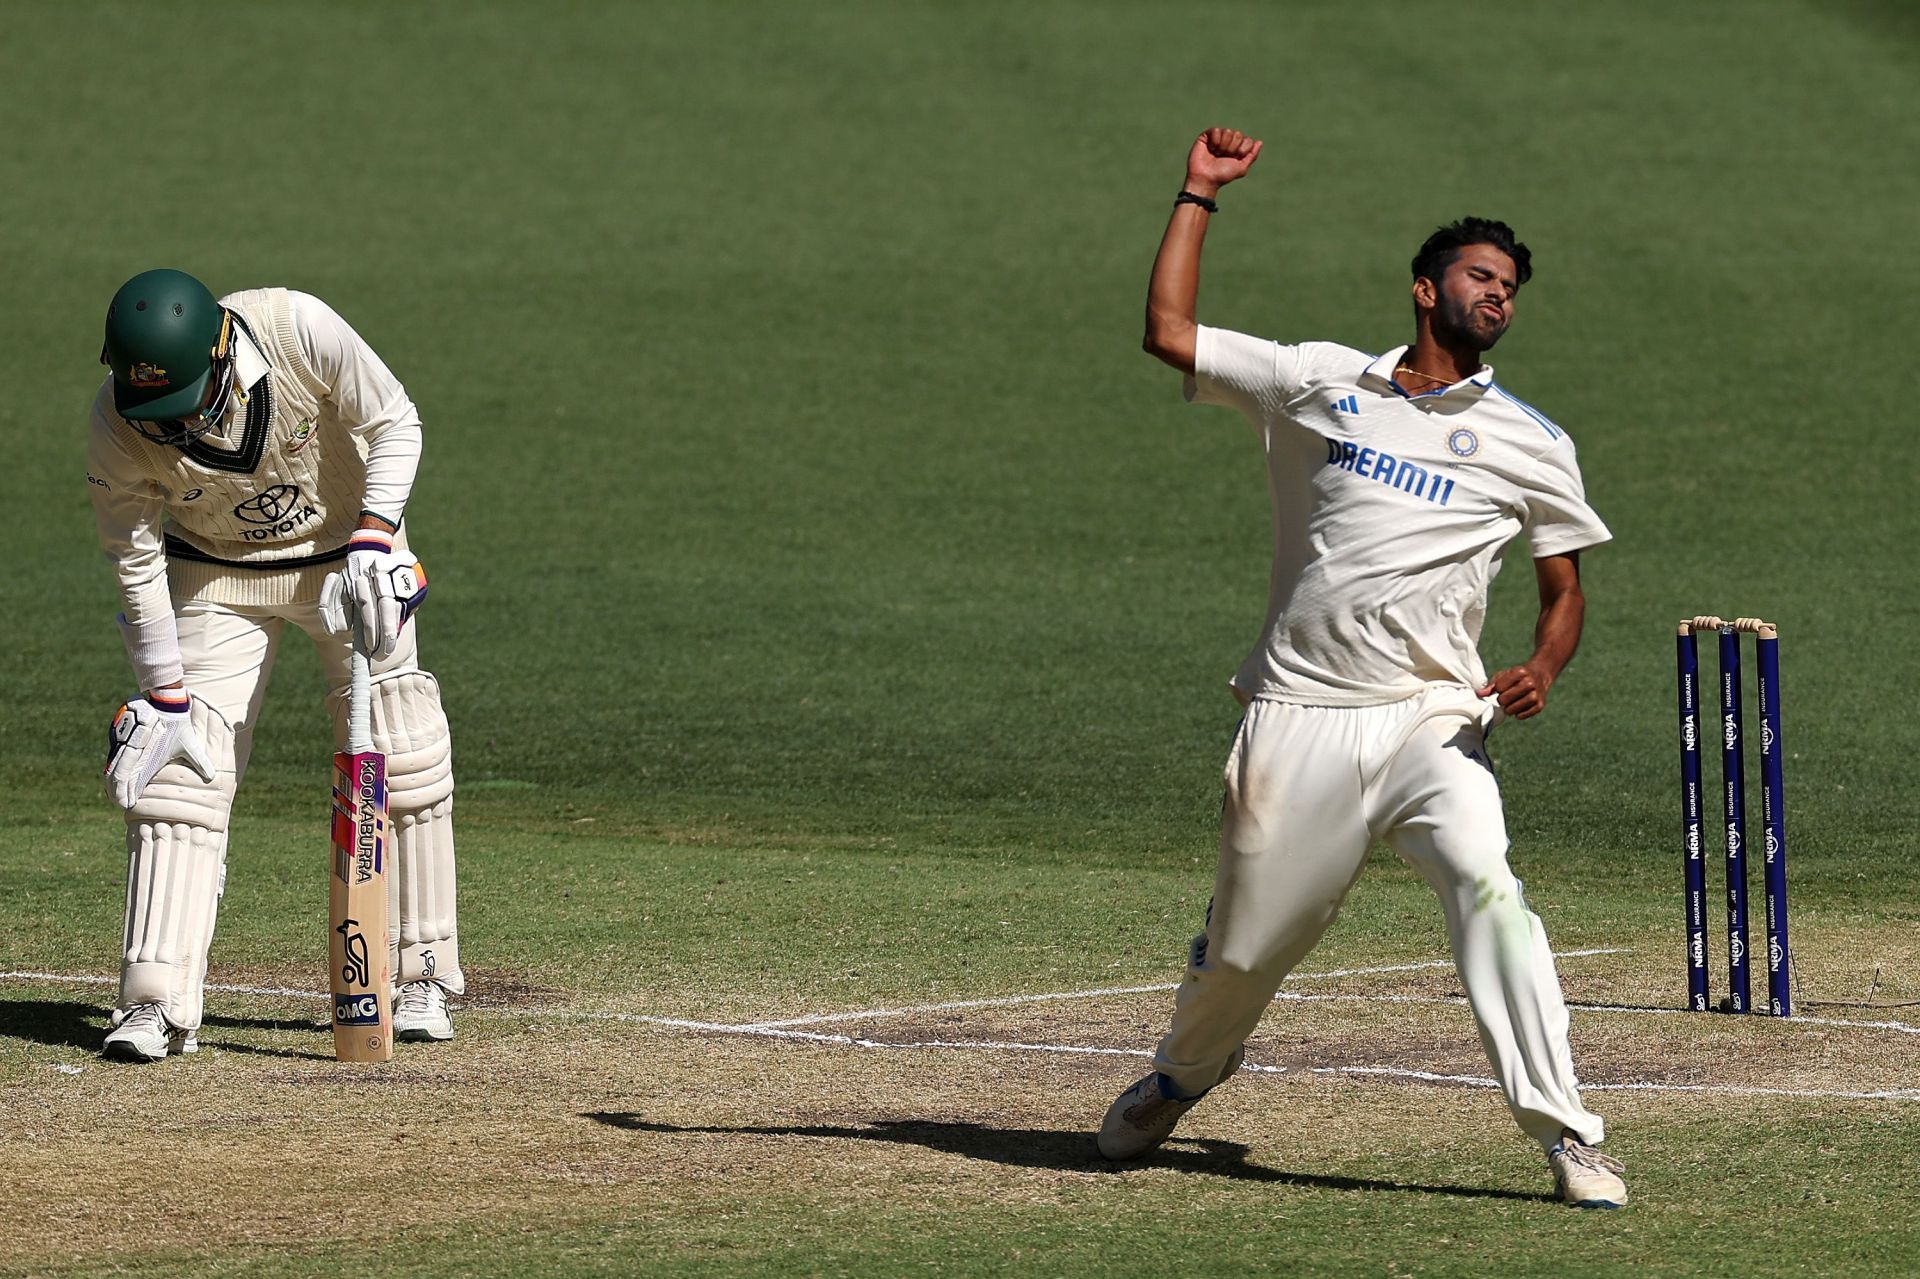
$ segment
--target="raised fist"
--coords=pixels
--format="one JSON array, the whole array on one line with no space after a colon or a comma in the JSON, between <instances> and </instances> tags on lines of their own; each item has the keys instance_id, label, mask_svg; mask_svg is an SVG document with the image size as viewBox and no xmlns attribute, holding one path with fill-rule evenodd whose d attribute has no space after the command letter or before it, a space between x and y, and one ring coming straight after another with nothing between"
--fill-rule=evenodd
<instances>
[{"instance_id":1,"label":"raised fist","mask_svg":"<svg viewBox=\"0 0 1920 1279\"><path fill-rule=\"evenodd\" d=\"M1259 155L1263 142L1236 130L1213 126L1198 136L1188 156L1186 189L1197 194L1210 196L1219 188L1245 175Z\"/></svg>"}]
</instances>

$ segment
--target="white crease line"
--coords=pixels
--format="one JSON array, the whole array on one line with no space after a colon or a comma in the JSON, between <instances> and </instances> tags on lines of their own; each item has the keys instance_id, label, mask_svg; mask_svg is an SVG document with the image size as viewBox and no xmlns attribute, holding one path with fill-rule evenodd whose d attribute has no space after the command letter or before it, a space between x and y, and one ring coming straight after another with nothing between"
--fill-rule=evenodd
<instances>
[{"instance_id":1,"label":"white crease line","mask_svg":"<svg viewBox=\"0 0 1920 1279\"><path fill-rule=\"evenodd\" d=\"M1151 1050L1078 1045L1042 1044L990 1040L893 1042L751 1024L728 1024L639 1014L548 1009L544 1010L497 1010L494 1016L615 1021L702 1032L842 1045L867 1049L1017 1051L1064 1055L1153 1057ZM1667 1092L1820 1099L1920 1101L1920 1088L1867 1091L1792 1089L1734 1085L1678 1084L1631 1081L1618 1083L1582 1082L1583 1090ZM1442 1074L1402 1068L1354 1065L1306 1068L1304 1074L1377 1076L1491 1089L1499 1086L1496 1080L1478 1076ZM1384 996L1283 994L1276 997L1309 1002L1340 1001L1465 1004L1461 997ZM35 980L94 985L115 984L117 979L94 976L11 971L0 973L0 979ZM324 994L275 987L211 984L206 989L237 993L322 999ZM1920 1028L1897 1022L1882 1023L1795 1017L1789 1023L1920 1032ZM1653 1009L1600 1005L1583 1010L1656 1015L1683 1013L1687 1010ZM1289 1068L1248 1062L1242 1069L1255 1073L1290 1074ZM1306 975L1319 977L1354 974L1350 972ZM1379 971L1397 971L1429 965L1414 965ZM988 1007L1005 1001L982 1001ZM1572 955L1613 952L1568 952Z\"/></svg>"},{"instance_id":2,"label":"white crease line","mask_svg":"<svg viewBox=\"0 0 1920 1279\"><path fill-rule=\"evenodd\" d=\"M1464 996L1444 996L1341 994L1298 994L1284 991L1276 994L1274 1002L1349 1002L1460 1006L1468 1006L1469 1002ZM1817 1026L1888 1031L1907 1034L1920 1034L1920 1026L1897 1021L1869 1021L1797 1015L1782 1019L1765 1016L1739 1019L1781 1023L1790 1026ZM1699 1015L1685 1009L1570 1002L1567 1007L1574 1012L1686 1017Z\"/></svg>"},{"instance_id":3,"label":"white crease line","mask_svg":"<svg viewBox=\"0 0 1920 1279\"><path fill-rule=\"evenodd\" d=\"M1117 1056L1151 1059L1152 1050L1079 1045L982 1040L882 1041L845 1035L774 1028L726 1025L629 1014L607 1014L607 1018L726 1034L873 1049L912 1051L957 1050L1031 1052L1056 1055ZM1658 1083L1646 1080L1615 1083L1581 1082L1582 1090L1692 1093L1815 1099L1920 1101L1920 1088L1867 1091L1776 1088L1760 1086ZM1286 1067L1247 1062L1242 1069L1253 1073L1333 1075L1379 1077L1498 1090L1499 1082L1489 1077L1448 1074L1397 1067L1352 1065L1308 1068L1295 1072Z\"/></svg>"},{"instance_id":4,"label":"white crease line","mask_svg":"<svg viewBox=\"0 0 1920 1279\"><path fill-rule=\"evenodd\" d=\"M560 1009L474 1009L481 1014L506 1017L543 1017L624 1021L721 1032L772 1030L796 1025L877 1017L897 1017L923 1012L989 1007L1176 989L1172 984L1018 996L818 1016L782 1021L743 1023L714 1023L613 1012ZM1467 1006L1465 997L1380 994L1308 994L1280 991L1274 997L1275 1002L1345 1002ZM1788 1019L1757 1018L1762 1021L1780 1020L1789 1026L1818 1026L1920 1035L1920 1026L1898 1021L1873 1021L1796 1015ZM41 981L58 984L116 985L117 977L18 970L0 972L0 980ZM236 984L208 983L206 990L259 996L325 1000L325 992ZM1574 1003L1568 1006L1575 1012L1657 1016L1698 1016L1686 1009ZM1451 961L1432 961L1415 964L1298 974L1288 980L1305 980L1423 969L1450 965ZM1566 958L1630 952L1630 948L1561 952L1555 957Z\"/></svg>"},{"instance_id":5,"label":"white crease line","mask_svg":"<svg viewBox=\"0 0 1920 1279\"><path fill-rule=\"evenodd\" d=\"M485 1010L492 1016L514 1018L569 1020L600 1020L655 1025L717 1033L805 1039L862 1046L903 1046L891 1042L864 1040L844 1035L806 1035L781 1025L758 1023L721 1023L620 1012L555 1008ZM1459 996L1312 994L1281 992L1274 997L1276 1001L1312 1003L1333 1002L1402 1004L1465 1007L1469 1001ZM1786 1019L1750 1018L1740 1019L1776 1022L1787 1027L1820 1026L1920 1034L1920 1026L1897 1022L1876 1022L1794 1016ZM1698 1016L1686 1010L1609 1005L1570 1004L1575 1012L1677 1017Z\"/></svg>"},{"instance_id":6,"label":"white crease line","mask_svg":"<svg viewBox=\"0 0 1920 1279\"><path fill-rule=\"evenodd\" d=\"M95 985L117 984L119 979L89 975L76 975L30 971L9 971L0 973L0 979Z\"/></svg>"},{"instance_id":7,"label":"white crease line","mask_svg":"<svg viewBox=\"0 0 1920 1279\"><path fill-rule=\"evenodd\" d=\"M966 1000L915 1006L816 1014L785 1019L738 1024L740 1030L769 1030L795 1026L849 1021L894 1018L918 1014L1115 996L1172 991L1178 988L1174 982L1149 985L1106 988Z\"/></svg>"},{"instance_id":8,"label":"white crease line","mask_svg":"<svg viewBox=\"0 0 1920 1279\"><path fill-rule=\"evenodd\" d=\"M1909 1034L1920 1034L1920 1026L1896 1021L1876 1022L1795 1015L1785 1020L1797 1024L1850 1028L1885 1030ZM1605 1011L1614 1011L1610 1007Z\"/></svg>"},{"instance_id":9,"label":"white crease line","mask_svg":"<svg viewBox=\"0 0 1920 1279\"><path fill-rule=\"evenodd\" d=\"M1794 1098L1868 1100L1920 1100L1920 1089L1895 1089L1875 1091L1796 1089L1741 1085L1677 1084L1637 1081L1602 1083L1581 1081L1580 1091L1628 1091L1702 1093L1745 1096L1772 1096ZM1452 1083L1481 1088L1498 1089L1498 1081L1488 1077L1443 1074L1399 1068L1363 1066L1309 1067L1309 1073L1375 1075L1431 1082Z\"/></svg>"},{"instance_id":10,"label":"white crease line","mask_svg":"<svg viewBox=\"0 0 1920 1279\"><path fill-rule=\"evenodd\" d=\"M54 983L88 985L118 985L119 978L111 977L27 971L0 971L0 980L44 981ZM319 992L286 988L214 983L207 983L204 989L209 991L267 996L325 999L326 995Z\"/></svg>"},{"instance_id":11,"label":"white crease line","mask_svg":"<svg viewBox=\"0 0 1920 1279\"><path fill-rule=\"evenodd\" d=\"M769 1029L859 1020L869 1020L938 1012L1170 991L1177 989L1177 982L1142 986L1105 988L957 1001L904 1007L817 1014L784 1019L740 1023L742 1029ZM1288 981L1324 980L1344 977L1418 971L1453 967L1453 960L1447 959L1404 964L1340 969L1321 972L1290 974ZM1598 948L1555 953L1556 959L1627 953L1631 948Z\"/></svg>"},{"instance_id":12,"label":"white crease line","mask_svg":"<svg viewBox=\"0 0 1920 1279\"><path fill-rule=\"evenodd\" d=\"M1920 1089L1893 1089L1878 1091L1858 1091L1793 1089L1752 1086L1693 1084L1659 1084L1644 1082L1601 1083L1591 1084L1582 1082L1582 1090L1633 1091L1657 1091L1796 1098L1874 1100L1920 1100Z\"/></svg>"},{"instance_id":13,"label":"white crease line","mask_svg":"<svg viewBox=\"0 0 1920 1279\"><path fill-rule=\"evenodd\" d=\"M1790 1025L1817 1026L1881 1030L1910 1034L1920 1034L1920 1026L1898 1021L1873 1021L1833 1018L1796 1014L1791 1017L1782 1019L1764 1015L1757 1017L1759 1021L1780 1021ZM1598 1004L1571 1004L1572 1009L1588 1012L1631 1013L1650 1015L1694 1016L1689 1009L1653 1008Z\"/></svg>"},{"instance_id":14,"label":"white crease line","mask_svg":"<svg viewBox=\"0 0 1920 1279\"><path fill-rule=\"evenodd\" d=\"M675 1029L875 1049L938 1051L1015 1051L1057 1055L1116 1056L1151 1059L1152 1050L1095 1046L976 1040L894 1042L762 1026L747 1026L636 1014L553 1010L510 1010L501 1015L583 1020L604 1020L660 1026ZM1861 1091L1773 1088L1756 1086L1654 1083L1645 1080L1616 1083L1582 1082L1582 1090L1661 1092L1818 1099L1920 1101L1920 1089ZM1395 1067L1350 1065L1334 1067L1309 1067L1300 1073L1383 1077L1497 1090L1498 1082L1488 1077L1446 1074ZM263 987L221 986L209 988L241 993L321 997L309 992ZM105 984L111 979L8 972L0 977L74 981L86 984ZM1251 1073L1276 1074L1296 1073L1285 1067L1249 1062L1242 1068ZM1374 998L1400 1002L1466 1002L1400 996ZM1364 996L1298 996L1289 998L1312 1001L1369 998ZM1618 1012L1685 1011L1606 1008ZM1876 1025L1807 1019L1821 1024Z\"/></svg>"}]
</instances>

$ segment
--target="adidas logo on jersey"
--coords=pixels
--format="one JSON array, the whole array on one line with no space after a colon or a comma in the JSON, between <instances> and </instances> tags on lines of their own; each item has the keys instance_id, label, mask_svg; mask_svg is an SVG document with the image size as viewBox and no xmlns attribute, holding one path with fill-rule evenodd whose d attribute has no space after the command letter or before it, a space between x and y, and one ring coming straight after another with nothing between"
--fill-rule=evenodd
<instances>
[{"instance_id":1,"label":"adidas logo on jersey","mask_svg":"<svg viewBox=\"0 0 1920 1279\"><path fill-rule=\"evenodd\" d=\"M1358 416L1360 411L1357 396L1353 395L1348 395L1336 401L1333 407L1339 412L1350 415Z\"/></svg>"}]
</instances>

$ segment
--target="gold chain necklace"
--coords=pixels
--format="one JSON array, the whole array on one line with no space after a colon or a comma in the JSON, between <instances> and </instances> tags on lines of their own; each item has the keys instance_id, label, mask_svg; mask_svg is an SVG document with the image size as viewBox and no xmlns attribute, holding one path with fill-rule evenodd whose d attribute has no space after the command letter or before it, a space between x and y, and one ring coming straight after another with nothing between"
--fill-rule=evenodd
<instances>
[{"instance_id":1,"label":"gold chain necklace","mask_svg":"<svg viewBox=\"0 0 1920 1279\"><path fill-rule=\"evenodd\" d=\"M1428 374L1412 368L1404 363L1400 363L1394 371L1396 380L1399 374L1403 372L1437 385L1453 385L1448 379Z\"/></svg>"}]
</instances>

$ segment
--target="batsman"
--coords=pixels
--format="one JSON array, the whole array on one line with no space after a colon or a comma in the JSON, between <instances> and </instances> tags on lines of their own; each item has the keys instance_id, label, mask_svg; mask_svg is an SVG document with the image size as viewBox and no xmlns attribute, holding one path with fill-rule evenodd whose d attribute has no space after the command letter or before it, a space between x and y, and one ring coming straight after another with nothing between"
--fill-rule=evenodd
<instances>
[{"instance_id":1,"label":"batsman","mask_svg":"<svg viewBox=\"0 0 1920 1279\"><path fill-rule=\"evenodd\" d=\"M290 624L316 643L337 745L344 741L351 654L356 645L371 658L373 742L387 756L393 841L388 938L396 1040L445 1041L454 1035L448 997L465 992L457 935L450 734L435 677L420 667L412 615L426 597L426 576L409 550L404 515L422 451L421 417L403 386L364 340L324 301L279 287L215 296L195 277L165 268L136 275L110 301L101 360L111 371L92 404L87 481L102 546L115 572L124 609L117 619L139 692L114 715L104 778L111 801L125 813L129 859L119 997L103 1047L106 1057L144 1063L195 1050L210 946L226 877L229 813L246 765L278 644ZM323 947L320 858L315 856L314 946Z\"/></svg>"}]
</instances>

